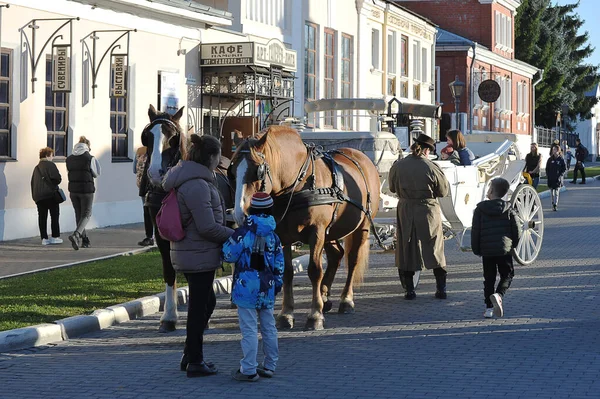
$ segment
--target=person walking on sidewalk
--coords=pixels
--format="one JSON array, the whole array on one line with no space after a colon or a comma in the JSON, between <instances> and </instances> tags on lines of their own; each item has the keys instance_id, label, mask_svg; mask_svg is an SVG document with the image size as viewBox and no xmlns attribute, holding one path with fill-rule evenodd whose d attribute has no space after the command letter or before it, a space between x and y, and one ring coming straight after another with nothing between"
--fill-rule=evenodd
<instances>
[{"instance_id":1,"label":"person walking on sidewalk","mask_svg":"<svg viewBox=\"0 0 600 399\"><path fill-rule=\"evenodd\" d=\"M567 169L562 154L560 147L553 145L551 157L547 161L546 166L547 184L551 191L553 211L556 211L558 205L560 189L563 185L563 177Z\"/></svg>"},{"instance_id":2,"label":"person walking on sidewalk","mask_svg":"<svg viewBox=\"0 0 600 399\"><path fill-rule=\"evenodd\" d=\"M525 158L526 165L524 171L530 175L532 180L532 186L536 189L539 183L539 177L541 165L541 155L538 151L538 147L537 143L532 143L530 147L530 153L527 154Z\"/></svg>"},{"instance_id":3,"label":"person walking on sidewalk","mask_svg":"<svg viewBox=\"0 0 600 399\"><path fill-rule=\"evenodd\" d=\"M70 193L70 197L74 208L76 221L76 228L72 235L68 237L71 242L73 249L78 250L80 247L88 249L91 245L86 233L85 228L92 215L92 209L95 190L95 186L94 179L100 176L101 168L97 159L90 154L90 142L85 136L81 136L78 143L74 146L72 154L67 157L66 162L69 183L68 188Z\"/></svg>"},{"instance_id":4,"label":"person walking on sidewalk","mask_svg":"<svg viewBox=\"0 0 600 399\"><path fill-rule=\"evenodd\" d=\"M62 178L58 169L53 160L54 149L46 147L39 150L39 156L40 160L38 164L34 169L31 180L32 197L37 206L38 214L38 224L42 241L42 245L56 244L60 244L64 241L60 237L59 215L60 215L59 201L57 195ZM52 238L48 238L47 225L48 213L50 213Z\"/></svg>"},{"instance_id":5,"label":"person walking on sidewalk","mask_svg":"<svg viewBox=\"0 0 600 399\"><path fill-rule=\"evenodd\" d=\"M223 260L235 263L232 293L233 303L237 305L240 329L242 334L241 344L243 355L239 368L231 376L238 381L256 382L260 376L269 378L273 377L278 361L278 344L277 331L273 314L275 299L283 284L284 261L281 243L275 232L276 222L272 215L273 199L265 192L257 192L252 196L248 216L241 227L240 226L223 246ZM257 313L260 320L260 329L263 341L264 361L257 365L258 340L257 323Z\"/></svg>"},{"instance_id":6,"label":"person walking on sidewalk","mask_svg":"<svg viewBox=\"0 0 600 399\"><path fill-rule=\"evenodd\" d=\"M573 179L570 183L576 184L578 171L581 171L582 180L581 180L580 184L586 184L586 180L585 167L584 162L588 154L587 148L582 145L580 140L578 137L576 140L576 148L575 157L576 163L575 165Z\"/></svg>"},{"instance_id":7,"label":"person walking on sidewalk","mask_svg":"<svg viewBox=\"0 0 600 399\"><path fill-rule=\"evenodd\" d=\"M200 136L193 134L191 138L191 146L187 160L183 160L167 171L162 183L165 191L176 189L182 225L185 231L185 237L180 241L170 243L170 258L175 270L183 273L189 285L189 298L184 353L180 363L181 370L185 370L189 378L216 374L218 370L214 364L205 361L203 349L203 334L215 305L215 294L213 290L213 283L216 269L220 267L222 245L234 231L225 225L225 209L219 192L214 184L214 171L219 163L221 152L221 144L215 137L207 135Z\"/></svg>"},{"instance_id":8,"label":"person walking on sidewalk","mask_svg":"<svg viewBox=\"0 0 600 399\"><path fill-rule=\"evenodd\" d=\"M389 173L389 189L398 196L397 215L397 233L396 260L400 279L406 290L405 299L412 300L416 298L415 288L413 279L415 271L420 271L423 265L428 269L433 269L436 280L436 290L435 297L439 299L446 299L446 261L444 253L444 236L442 226L442 216L438 198L447 196L449 192L449 183L441 169L434 163L427 158L429 154L435 147L435 140L424 134L420 134L411 146L412 153L406 157L395 162L392 166Z\"/></svg>"},{"instance_id":9,"label":"person walking on sidewalk","mask_svg":"<svg viewBox=\"0 0 600 399\"><path fill-rule=\"evenodd\" d=\"M149 207L145 205L145 198L147 191L148 185L147 170L147 163L148 159L147 152L147 136L142 134L142 145L136 152L133 165L133 171L136 176L136 182L138 189L139 195L141 198L143 209L144 224L145 232L145 238L137 244L141 246L150 246L154 245L153 233L154 229Z\"/></svg>"},{"instance_id":10,"label":"person walking on sidewalk","mask_svg":"<svg viewBox=\"0 0 600 399\"><path fill-rule=\"evenodd\" d=\"M564 142L564 158L566 163L566 167L567 173L570 169L571 163L573 156L572 152L570 148L567 144L565 140Z\"/></svg>"},{"instance_id":11,"label":"person walking on sidewalk","mask_svg":"<svg viewBox=\"0 0 600 399\"><path fill-rule=\"evenodd\" d=\"M519 243L521 231L517 223L515 215L510 203L502 199L507 193L510 187L509 182L502 178L497 178L491 181L487 194L488 200L481 201L475 208L472 221L471 244L474 255L482 256L484 281L484 299L486 306L484 317L489 318L495 316L500 317L504 316L503 297L510 286L514 275L514 269L511 251ZM494 292L496 274L500 274L500 280Z\"/></svg>"}]
</instances>

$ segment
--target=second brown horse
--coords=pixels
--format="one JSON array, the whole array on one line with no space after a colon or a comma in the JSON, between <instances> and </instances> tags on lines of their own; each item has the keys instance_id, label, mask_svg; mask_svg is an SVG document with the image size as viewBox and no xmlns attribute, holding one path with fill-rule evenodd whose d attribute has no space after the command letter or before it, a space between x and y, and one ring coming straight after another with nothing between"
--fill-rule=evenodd
<instances>
[{"instance_id":1,"label":"second brown horse","mask_svg":"<svg viewBox=\"0 0 600 399\"><path fill-rule=\"evenodd\" d=\"M334 277L345 252L348 272L339 307L339 313L354 313L353 285L361 282L368 265L369 249L369 238L371 223L367 213L372 217L376 215L379 203L380 181L377 169L369 158L358 150L344 147L330 154L337 164L344 184L339 196L332 196L333 203L323 204L323 195L317 202L311 188L332 188L334 179L331 169L321 157L312 157L310 148L305 146L296 130L281 125L269 128L259 139L251 139L240 143L232 159L231 174L235 181L235 216L238 223L242 221L253 194L261 190L266 191L275 199L274 216L278 223L276 231L284 247L285 267L282 309L278 316L278 328L292 328L294 324L294 301L292 288L293 274L291 244L300 241L310 245L310 257L308 272L312 286L312 296L311 307L306 324L306 329L324 329L324 313L331 309L332 305L329 298ZM323 250L327 257L327 267L324 274L322 262Z\"/></svg>"}]
</instances>

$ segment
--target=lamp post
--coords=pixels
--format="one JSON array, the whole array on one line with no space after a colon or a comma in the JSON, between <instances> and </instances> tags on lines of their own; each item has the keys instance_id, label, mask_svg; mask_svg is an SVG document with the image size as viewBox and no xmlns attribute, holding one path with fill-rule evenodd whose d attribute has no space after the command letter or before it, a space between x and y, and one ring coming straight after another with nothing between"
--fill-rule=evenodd
<instances>
[{"instance_id":1,"label":"lamp post","mask_svg":"<svg viewBox=\"0 0 600 399\"><path fill-rule=\"evenodd\" d=\"M462 95L465 87L465 83L461 81L458 76L455 76L455 80L449 84L450 91L454 99L455 103L455 108L456 128L460 130L459 119L459 108L460 98Z\"/></svg>"},{"instance_id":2,"label":"lamp post","mask_svg":"<svg viewBox=\"0 0 600 399\"><path fill-rule=\"evenodd\" d=\"M562 132L565 136L565 140L567 136L567 133L566 128L567 128L566 124L566 120L568 116L569 109L569 105L564 103L561 107L562 115ZM563 140L562 141L562 137L559 137L559 145L561 145Z\"/></svg>"}]
</instances>

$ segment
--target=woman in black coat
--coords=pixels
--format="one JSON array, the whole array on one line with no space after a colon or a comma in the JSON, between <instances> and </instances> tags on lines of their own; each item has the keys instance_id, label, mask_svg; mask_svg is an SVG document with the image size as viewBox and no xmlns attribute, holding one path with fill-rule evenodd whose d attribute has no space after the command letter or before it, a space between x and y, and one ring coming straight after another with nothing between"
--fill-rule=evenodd
<instances>
[{"instance_id":1,"label":"woman in black coat","mask_svg":"<svg viewBox=\"0 0 600 399\"><path fill-rule=\"evenodd\" d=\"M41 149L39 155L40 160L38 164L34 169L31 182L32 197L37 206L38 212L38 221L42 245L60 244L64 241L60 238L59 215L59 203L57 199L58 186L61 182L62 178L57 167L52 160L54 152L52 148L47 147ZM48 238L47 227L48 211L50 213L52 237Z\"/></svg>"},{"instance_id":2,"label":"woman in black coat","mask_svg":"<svg viewBox=\"0 0 600 399\"><path fill-rule=\"evenodd\" d=\"M559 195L560 189L563 185L563 180L566 169L566 165L562 155L561 148L557 145L552 145L551 155L546 164L546 168L547 182L548 186L551 190L553 211L556 211L559 199Z\"/></svg>"}]
</instances>

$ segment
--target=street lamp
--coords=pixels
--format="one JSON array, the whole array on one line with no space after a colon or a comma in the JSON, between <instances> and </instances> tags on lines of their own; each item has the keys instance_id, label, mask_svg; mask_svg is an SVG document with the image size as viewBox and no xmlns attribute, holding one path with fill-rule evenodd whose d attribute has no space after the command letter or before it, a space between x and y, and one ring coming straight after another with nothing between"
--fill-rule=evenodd
<instances>
[{"instance_id":1,"label":"street lamp","mask_svg":"<svg viewBox=\"0 0 600 399\"><path fill-rule=\"evenodd\" d=\"M449 84L450 90L455 102L456 127L456 128L460 130L459 121L459 108L460 98L462 95L465 87L465 83L461 81L458 76L455 76L455 80Z\"/></svg>"},{"instance_id":2,"label":"street lamp","mask_svg":"<svg viewBox=\"0 0 600 399\"><path fill-rule=\"evenodd\" d=\"M569 105L564 103L561 107L562 113L562 124L563 126L562 131L565 136L565 140L567 137L566 124L566 120L568 116L569 110ZM562 145L562 137L559 137L559 145Z\"/></svg>"}]
</instances>

